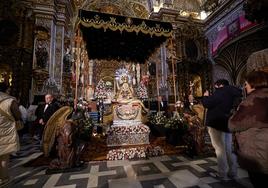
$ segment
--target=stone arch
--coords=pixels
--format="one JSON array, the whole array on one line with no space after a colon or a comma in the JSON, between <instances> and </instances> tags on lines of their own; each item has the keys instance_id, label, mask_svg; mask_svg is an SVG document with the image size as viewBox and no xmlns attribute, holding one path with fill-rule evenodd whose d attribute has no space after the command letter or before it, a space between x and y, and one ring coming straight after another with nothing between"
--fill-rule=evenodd
<instances>
[{"instance_id":1,"label":"stone arch","mask_svg":"<svg viewBox=\"0 0 268 188\"><path fill-rule=\"evenodd\" d=\"M232 42L234 43L229 43L222 47L222 48L214 60L215 62L223 67L224 67L231 77L232 82L230 83L238 84L240 81L240 76L244 75L243 71L244 72L246 71L245 67L247 63L247 61L249 57L252 53L263 49L268 47L268 36L264 33L267 33L268 28L262 29L261 29L253 34L250 34L242 36L239 40L235 41Z\"/></svg>"}]
</instances>

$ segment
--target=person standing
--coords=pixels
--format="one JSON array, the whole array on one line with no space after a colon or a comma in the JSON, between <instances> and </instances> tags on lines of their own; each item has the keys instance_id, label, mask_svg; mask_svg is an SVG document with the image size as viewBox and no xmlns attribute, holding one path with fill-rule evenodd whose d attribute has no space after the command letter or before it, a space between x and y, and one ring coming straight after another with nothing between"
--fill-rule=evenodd
<instances>
[{"instance_id":1,"label":"person standing","mask_svg":"<svg viewBox=\"0 0 268 188\"><path fill-rule=\"evenodd\" d=\"M10 154L14 153L18 151L20 147L19 141L19 137L16 128L16 121L18 121L21 119L21 115L19 109L18 104L15 98L5 93L7 91L8 87L5 83L0 83L0 186L4 186L3 187L7 185L10 179L8 172L8 169Z\"/></svg>"},{"instance_id":2,"label":"person standing","mask_svg":"<svg viewBox=\"0 0 268 188\"><path fill-rule=\"evenodd\" d=\"M223 180L228 180L228 178L235 178L237 175L237 163L235 154L233 154L232 149L232 134L228 130L228 120L231 114L231 111L233 107L234 101L243 96L241 90L233 86L230 86L228 81L224 79L221 79L216 81L214 85L215 87L215 92L210 96L208 91L205 92L202 101L203 106L207 109L207 114L205 123L208 128L208 132L210 136L213 148L215 149L216 157L217 157L218 173L212 175L215 177L217 177Z\"/></svg>"},{"instance_id":3,"label":"person standing","mask_svg":"<svg viewBox=\"0 0 268 188\"><path fill-rule=\"evenodd\" d=\"M237 145L237 149L238 161L240 166L248 171L249 177L254 187L263 187L263 185L268 185L268 73L261 71L255 71L248 74L246 78L245 87L246 92L248 96L242 102L238 107L237 111L232 116L229 121L229 128L233 133L234 131Z\"/></svg>"},{"instance_id":4,"label":"person standing","mask_svg":"<svg viewBox=\"0 0 268 188\"><path fill-rule=\"evenodd\" d=\"M31 138L32 140L35 134L35 122L37 118L37 116L35 114L36 110L38 106L38 103L36 97L34 100L27 109L27 118L28 130Z\"/></svg>"},{"instance_id":5,"label":"person standing","mask_svg":"<svg viewBox=\"0 0 268 188\"><path fill-rule=\"evenodd\" d=\"M52 94L46 94L45 97L45 105L42 106L40 113L37 113L38 117L39 129L39 136L41 140L44 128L47 122L52 115L59 109L59 105L58 104L54 98Z\"/></svg>"}]
</instances>

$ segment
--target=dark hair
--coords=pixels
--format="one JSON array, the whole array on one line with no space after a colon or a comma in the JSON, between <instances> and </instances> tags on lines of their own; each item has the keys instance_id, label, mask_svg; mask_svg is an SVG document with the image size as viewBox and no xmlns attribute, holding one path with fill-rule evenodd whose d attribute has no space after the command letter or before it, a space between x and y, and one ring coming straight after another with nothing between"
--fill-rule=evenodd
<instances>
[{"instance_id":1,"label":"dark hair","mask_svg":"<svg viewBox=\"0 0 268 188\"><path fill-rule=\"evenodd\" d=\"M247 75L245 79L249 84L251 87L256 89L257 88L263 88L268 87L268 73L267 73L263 71L254 71L252 72L251 72Z\"/></svg>"},{"instance_id":2,"label":"dark hair","mask_svg":"<svg viewBox=\"0 0 268 188\"><path fill-rule=\"evenodd\" d=\"M224 79L221 79L217 80L214 84L218 86L223 85L224 86L228 86L229 84L228 80Z\"/></svg>"},{"instance_id":3,"label":"dark hair","mask_svg":"<svg viewBox=\"0 0 268 188\"><path fill-rule=\"evenodd\" d=\"M0 85L0 91L2 92L6 92L9 87L5 82L1 82Z\"/></svg>"}]
</instances>

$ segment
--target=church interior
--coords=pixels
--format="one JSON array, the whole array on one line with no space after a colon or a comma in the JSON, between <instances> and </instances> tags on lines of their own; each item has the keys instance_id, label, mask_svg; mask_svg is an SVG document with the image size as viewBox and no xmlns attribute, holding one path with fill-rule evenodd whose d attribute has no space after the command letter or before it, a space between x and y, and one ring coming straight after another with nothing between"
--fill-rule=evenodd
<instances>
[{"instance_id":1,"label":"church interior","mask_svg":"<svg viewBox=\"0 0 268 188\"><path fill-rule=\"evenodd\" d=\"M60 107L49 119L43 128L42 137L35 140L32 126L37 126L35 120L27 117L23 129L19 131L20 143L20 150L10 157L9 172L11 179L6 185L0 183L0 187L34 187L39 188L64 187L160 187L208 187L219 188L224 187L253 188L246 170L238 166L238 178L224 181L212 175L217 169L217 159L205 124L207 112L201 102L205 91L214 92L214 81L225 78L230 84L243 90L246 75L252 71L260 70L268 73L268 2L263 0L78 0L10 0L0 2L0 82L9 86L9 94L17 99L26 110L32 105L44 105L47 94L52 95Z\"/></svg>"}]
</instances>

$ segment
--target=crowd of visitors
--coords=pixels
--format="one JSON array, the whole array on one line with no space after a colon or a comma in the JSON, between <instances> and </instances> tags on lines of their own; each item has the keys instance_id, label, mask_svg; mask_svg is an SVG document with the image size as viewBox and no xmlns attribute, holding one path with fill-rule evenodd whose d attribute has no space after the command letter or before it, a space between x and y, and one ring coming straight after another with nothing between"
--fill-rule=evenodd
<instances>
[{"instance_id":1,"label":"crowd of visitors","mask_svg":"<svg viewBox=\"0 0 268 188\"><path fill-rule=\"evenodd\" d=\"M207 111L206 120L205 124L208 128L208 132L210 136L212 144L215 150L218 166L218 173L214 176L226 181L229 178L236 178L237 174L237 168L238 164L248 171L249 177L254 187L263 187L264 184L268 184L268 100L268 73L263 71L253 71L246 76L244 89L246 94L242 102L236 99L241 98L241 93L237 88L230 86L227 80L222 79L215 82L215 92L210 96L207 90L205 93L202 102Z\"/></svg>"},{"instance_id":2,"label":"crowd of visitors","mask_svg":"<svg viewBox=\"0 0 268 188\"><path fill-rule=\"evenodd\" d=\"M237 177L237 170L238 164L247 170L251 181L254 187L260 187L260 182L268 182L268 110L268 73L261 71L254 71L247 75L245 82L245 87L246 95L241 103L242 95L242 90L234 86L229 85L228 81L224 79L217 80L214 84L214 92L205 91L201 102L207 111L205 121L207 128L217 159L218 169L218 173L211 175L224 181L231 178L233 179ZM10 179L8 172L8 167L9 157L18 151L20 147L19 141L19 137L23 137L24 132L28 132L31 138L41 141L44 129L49 119L62 105L56 100L52 94L46 94L43 100L35 100L27 109L23 106L13 97L8 94L8 87L5 83L0 83L0 177L0 185L6 184ZM17 126L23 122L24 126L22 130ZM90 112L90 108L85 111Z\"/></svg>"}]
</instances>

